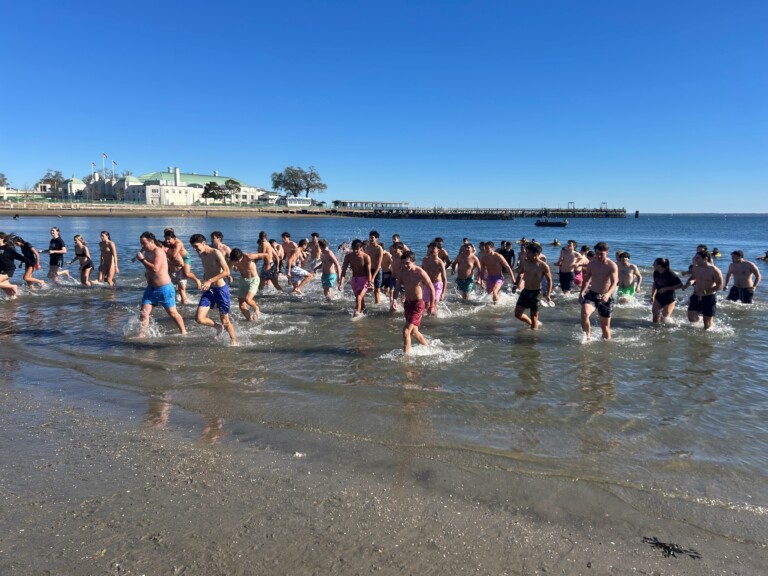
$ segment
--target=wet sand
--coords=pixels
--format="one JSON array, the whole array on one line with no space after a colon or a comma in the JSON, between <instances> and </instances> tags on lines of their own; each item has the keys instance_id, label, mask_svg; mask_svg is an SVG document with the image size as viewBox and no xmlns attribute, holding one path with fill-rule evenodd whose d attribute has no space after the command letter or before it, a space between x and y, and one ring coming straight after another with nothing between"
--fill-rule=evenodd
<instances>
[{"instance_id":1,"label":"wet sand","mask_svg":"<svg viewBox=\"0 0 768 576\"><path fill-rule=\"evenodd\" d=\"M495 468L492 460L470 472L420 453L419 446L397 453L350 438L327 438L301 431L265 429L249 438L219 438L216 421L200 426L198 415L188 414L186 427L164 428L162 415L149 419L139 408L116 415L111 401L74 404L67 396L6 384L0 388L0 442L4 448L0 472L0 573L4 575L57 574L470 574L763 574L768 561L764 544L727 539L690 523L647 515L598 484L517 475ZM669 557L641 541L645 535L698 550L703 558Z\"/></svg>"}]
</instances>

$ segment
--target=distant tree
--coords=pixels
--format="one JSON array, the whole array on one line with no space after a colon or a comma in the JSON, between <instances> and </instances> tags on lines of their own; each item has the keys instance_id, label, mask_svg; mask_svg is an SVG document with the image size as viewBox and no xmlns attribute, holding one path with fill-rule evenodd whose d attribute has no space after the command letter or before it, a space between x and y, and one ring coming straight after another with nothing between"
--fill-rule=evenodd
<instances>
[{"instance_id":1,"label":"distant tree","mask_svg":"<svg viewBox=\"0 0 768 576\"><path fill-rule=\"evenodd\" d=\"M133 176L133 172L129 170L124 170L121 174L121 178L126 178L130 176Z\"/></svg>"},{"instance_id":2,"label":"distant tree","mask_svg":"<svg viewBox=\"0 0 768 576\"><path fill-rule=\"evenodd\" d=\"M202 198L211 199L216 201L224 199L229 193L226 189L215 182L211 181L204 186L204 190L202 194Z\"/></svg>"},{"instance_id":3,"label":"distant tree","mask_svg":"<svg viewBox=\"0 0 768 576\"><path fill-rule=\"evenodd\" d=\"M280 173L276 172L272 174L272 186L274 190L282 190L289 194L290 194L297 198L304 189L302 175L303 169L290 166Z\"/></svg>"},{"instance_id":4,"label":"distant tree","mask_svg":"<svg viewBox=\"0 0 768 576\"><path fill-rule=\"evenodd\" d=\"M233 179L229 179L224 182L224 187L230 199L235 195L239 195L241 191L241 187L240 183Z\"/></svg>"},{"instance_id":5,"label":"distant tree","mask_svg":"<svg viewBox=\"0 0 768 576\"><path fill-rule=\"evenodd\" d=\"M0 187L7 187L8 185L8 180L5 174L4 173L0 173Z\"/></svg>"},{"instance_id":6,"label":"distant tree","mask_svg":"<svg viewBox=\"0 0 768 576\"><path fill-rule=\"evenodd\" d=\"M327 185L323 183L319 174L313 166L310 166L308 171L304 172L302 182L303 180L303 190L305 193L305 197L309 197L310 193L322 193L327 189Z\"/></svg>"},{"instance_id":7,"label":"distant tree","mask_svg":"<svg viewBox=\"0 0 768 576\"><path fill-rule=\"evenodd\" d=\"M54 171L49 168L46 173L37 183L46 185L50 187L50 191L56 193L60 193L62 188L63 178L61 171Z\"/></svg>"}]
</instances>

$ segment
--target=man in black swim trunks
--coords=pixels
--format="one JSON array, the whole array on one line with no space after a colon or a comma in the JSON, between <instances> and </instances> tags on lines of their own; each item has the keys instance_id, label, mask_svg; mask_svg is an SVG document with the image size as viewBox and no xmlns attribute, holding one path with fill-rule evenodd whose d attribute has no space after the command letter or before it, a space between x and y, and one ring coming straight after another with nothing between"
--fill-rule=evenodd
<instances>
[{"instance_id":1,"label":"man in black swim trunks","mask_svg":"<svg viewBox=\"0 0 768 576\"><path fill-rule=\"evenodd\" d=\"M691 276L687 284L694 285L694 293L690 299L688 310L688 318L690 322L697 322L700 316L703 317L704 329L709 329L712 325L713 319L716 314L716 293L723 288L723 279L721 271L713 265L711 255L706 251L700 251L694 256Z\"/></svg>"},{"instance_id":2,"label":"man in black swim trunks","mask_svg":"<svg viewBox=\"0 0 768 576\"><path fill-rule=\"evenodd\" d=\"M724 285L724 290L727 290L731 277L733 277L733 284L727 297L731 301L739 301L746 304L751 304L755 290L761 281L761 275L759 270L755 264L745 260L743 251L736 250L731 253L732 262L727 272Z\"/></svg>"},{"instance_id":3,"label":"man in black swim trunks","mask_svg":"<svg viewBox=\"0 0 768 576\"><path fill-rule=\"evenodd\" d=\"M590 317L593 312L597 310L603 338L607 340L611 338L610 322L613 303L612 295L618 284L618 269L616 264L608 258L609 246L604 242L600 242L594 246L595 258L588 263L584 269L583 283L579 295L579 300L582 305L581 310L581 323L586 339L589 339L591 330Z\"/></svg>"}]
</instances>

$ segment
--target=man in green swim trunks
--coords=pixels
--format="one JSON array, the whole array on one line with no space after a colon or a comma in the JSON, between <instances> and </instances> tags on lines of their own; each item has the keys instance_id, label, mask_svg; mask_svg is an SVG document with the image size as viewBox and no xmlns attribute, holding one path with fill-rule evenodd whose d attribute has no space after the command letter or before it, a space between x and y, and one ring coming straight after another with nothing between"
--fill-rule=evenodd
<instances>
[{"instance_id":1,"label":"man in green swim trunks","mask_svg":"<svg viewBox=\"0 0 768 576\"><path fill-rule=\"evenodd\" d=\"M475 254L473 245L470 243L463 244L456 259L453 263L451 273L457 272L456 284L464 300L467 300L474 287L475 278L479 273L481 265L479 260Z\"/></svg>"},{"instance_id":2,"label":"man in green swim trunks","mask_svg":"<svg viewBox=\"0 0 768 576\"><path fill-rule=\"evenodd\" d=\"M625 304L629 302L640 289L642 282L642 276L637 266L630 263L630 252L623 251L618 254L618 280L617 299L620 304Z\"/></svg>"},{"instance_id":3,"label":"man in green swim trunks","mask_svg":"<svg viewBox=\"0 0 768 576\"><path fill-rule=\"evenodd\" d=\"M240 248L235 248L230 251L229 258L232 270L240 272L240 279L238 285L238 297L239 307L246 319L250 321L257 319L259 315L259 308L254 299L254 297L259 288L259 275L255 263L256 260L267 260L270 255L263 253L244 253Z\"/></svg>"}]
</instances>

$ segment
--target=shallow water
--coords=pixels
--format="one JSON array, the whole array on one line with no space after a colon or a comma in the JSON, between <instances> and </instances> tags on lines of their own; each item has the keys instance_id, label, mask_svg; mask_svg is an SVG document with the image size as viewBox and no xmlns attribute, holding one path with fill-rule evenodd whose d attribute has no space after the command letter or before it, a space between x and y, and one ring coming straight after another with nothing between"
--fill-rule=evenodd
<instances>
[{"instance_id":1,"label":"shallow water","mask_svg":"<svg viewBox=\"0 0 768 576\"><path fill-rule=\"evenodd\" d=\"M68 285L22 294L16 301L0 301L0 357L6 382L55 392L70 399L95 398L114 406L115 418L120 418L127 398L146 407L142 427L182 426L181 413L201 416L194 433L206 441L249 442L255 426L296 431L330 439L343 438L390 448L394 455L405 450L467 469L477 468L594 481L610 487L624 499L660 513L690 516L718 531L718 515L736 514L746 533L763 524L768 504L768 328L766 299L761 288L752 307L721 301L712 331L687 322L682 298L670 325L652 326L647 295L615 309L612 342L584 341L579 324L579 302L556 291L556 306L541 310L542 329L535 334L513 318L516 297L505 293L497 306L480 293L467 303L452 289L438 318L427 318L422 327L430 346L416 346L411 357L402 356L402 317L370 303L367 317L352 322L353 300L348 290L329 305L316 279L302 298L268 289L258 299L263 314L257 323L236 322L241 347L233 348L193 321L195 305L180 307L191 335L182 339L162 310L155 312L150 338L135 340L138 306L144 286L140 266L128 263L138 246L138 236L147 228L159 235L166 224L174 226L179 237L221 229L228 244L254 251L257 232L265 228L273 238L288 229L296 239L316 231L335 245L378 229L386 240L395 230L418 255L435 235L443 236L452 255L464 235L478 241L544 236L530 221L489 222L286 219L25 218L12 224L15 231L44 249L51 223L59 226L71 249L71 235L81 233L95 245L101 229L109 229L120 251L121 267L117 291ZM591 244L601 239L630 252L646 278L643 293L650 289L650 262L657 256L669 257L676 271L686 268L697 243L704 242L726 253L741 247L752 261L768 247L765 232L768 218L753 216L655 216L622 220L574 220L558 237ZM558 249L548 246L544 253L555 259Z\"/></svg>"}]
</instances>

